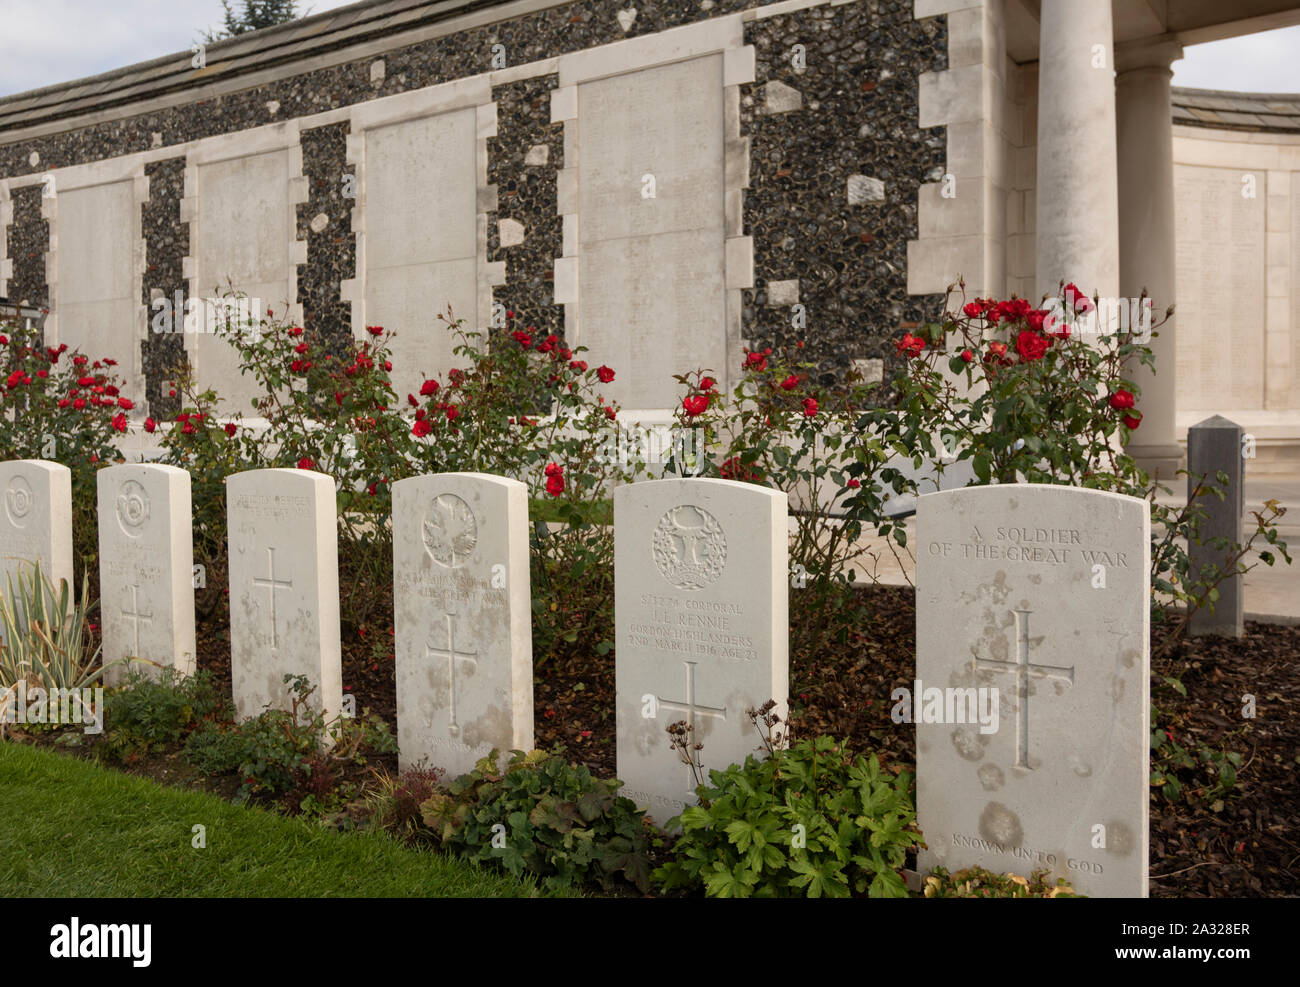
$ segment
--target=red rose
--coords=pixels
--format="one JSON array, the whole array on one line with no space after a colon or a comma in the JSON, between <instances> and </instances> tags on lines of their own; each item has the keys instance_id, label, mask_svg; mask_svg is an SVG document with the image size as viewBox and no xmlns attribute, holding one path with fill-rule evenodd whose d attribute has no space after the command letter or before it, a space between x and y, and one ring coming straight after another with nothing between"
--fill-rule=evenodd
<instances>
[{"instance_id":1,"label":"red rose","mask_svg":"<svg viewBox=\"0 0 1300 987\"><path fill-rule=\"evenodd\" d=\"M607 366L603 365L597 369L597 374L600 381L607 384L613 381L615 377L615 371Z\"/></svg>"},{"instance_id":2,"label":"red rose","mask_svg":"<svg viewBox=\"0 0 1300 987\"><path fill-rule=\"evenodd\" d=\"M849 479L846 483L847 487L854 489L860 488L861 484L857 479Z\"/></svg>"},{"instance_id":3,"label":"red rose","mask_svg":"<svg viewBox=\"0 0 1300 987\"><path fill-rule=\"evenodd\" d=\"M694 417L704 412L707 408L709 403L709 399L707 395L698 395L696 396L689 396L683 399L683 407L689 417Z\"/></svg>"},{"instance_id":4,"label":"red rose","mask_svg":"<svg viewBox=\"0 0 1300 987\"><path fill-rule=\"evenodd\" d=\"M432 430L431 424L426 420L417 420L412 427L412 434L418 437L422 437L428 435Z\"/></svg>"},{"instance_id":5,"label":"red rose","mask_svg":"<svg viewBox=\"0 0 1300 987\"><path fill-rule=\"evenodd\" d=\"M294 327L287 330L288 335L292 337L302 336L304 330L300 327Z\"/></svg>"},{"instance_id":6,"label":"red rose","mask_svg":"<svg viewBox=\"0 0 1300 987\"><path fill-rule=\"evenodd\" d=\"M521 330L512 331L512 337L525 349L531 345L532 338L529 333Z\"/></svg>"},{"instance_id":7,"label":"red rose","mask_svg":"<svg viewBox=\"0 0 1300 987\"><path fill-rule=\"evenodd\" d=\"M152 433L156 430L157 424L152 417L147 417L144 423L145 432Z\"/></svg>"},{"instance_id":8,"label":"red rose","mask_svg":"<svg viewBox=\"0 0 1300 987\"><path fill-rule=\"evenodd\" d=\"M742 369L760 372L766 368L766 358L765 354L757 352L751 352L746 355Z\"/></svg>"},{"instance_id":9,"label":"red rose","mask_svg":"<svg viewBox=\"0 0 1300 987\"><path fill-rule=\"evenodd\" d=\"M547 478L545 487L548 493L552 496L558 497L564 490L564 486L563 467L555 463L550 463L545 468L544 473Z\"/></svg>"},{"instance_id":10,"label":"red rose","mask_svg":"<svg viewBox=\"0 0 1300 987\"><path fill-rule=\"evenodd\" d=\"M445 412L446 417L448 421L453 421L458 417L459 413L458 405L448 405Z\"/></svg>"},{"instance_id":11,"label":"red rose","mask_svg":"<svg viewBox=\"0 0 1300 987\"><path fill-rule=\"evenodd\" d=\"M315 465L312 459L304 456L297 463L297 468L305 470L313 470Z\"/></svg>"},{"instance_id":12,"label":"red rose","mask_svg":"<svg viewBox=\"0 0 1300 987\"><path fill-rule=\"evenodd\" d=\"M906 333L902 339L896 345L896 354L903 355L908 358L918 356L925 345L924 339Z\"/></svg>"},{"instance_id":13,"label":"red rose","mask_svg":"<svg viewBox=\"0 0 1300 987\"><path fill-rule=\"evenodd\" d=\"M84 366L87 362L87 358L83 356L76 356L73 360L74 366Z\"/></svg>"},{"instance_id":14,"label":"red rose","mask_svg":"<svg viewBox=\"0 0 1300 987\"><path fill-rule=\"evenodd\" d=\"M225 433L230 437L234 437L238 427L233 423L227 423L224 427Z\"/></svg>"},{"instance_id":15,"label":"red rose","mask_svg":"<svg viewBox=\"0 0 1300 987\"><path fill-rule=\"evenodd\" d=\"M604 406L604 412L606 416L609 420L616 420L616 413L614 409L610 406Z\"/></svg>"},{"instance_id":16,"label":"red rose","mask_svg":"<svg viewBox=\"0 0 1300 987\"><path fill-rule=\"evenodd\" d=\"M295 353L302 355L307 353L309 350L309 346L306 342L297 344L294 348Z\"/></svg>"},{"instance_id":17,"label":"red rose","mask_svg":"<svg viewBox=\"0 0 1300 987\"><path fill-rule=\"evenodd\" d=\"M123 397L119 397L117 402L118 406L126 410L131 410L133 407L133 403L130 399Z\"/></svg>"},{"instance_id":18,"label":"red rose","mask_svg":"<svg viewBox=\"0 0 1300 987\"><path fill-rule=\"evenodd\" d=\"M716 386L716 382L713 378L705 376L707 377L702 378L700 382L700 388L704 391L709 391Z\"/></svg>"},{"instance_id":19,"label":"red rose","mask_svg":"<svg viewBox=\"0 0 1300 987\"><path fill-rule=\"evenodd\" d=\"M75 410L82 410L86 407L86 403L85 399L78 397L73 402L73 406Z\"/></svg>"},{"instance_id":20,"label":"red rose","mask_svg":"<svg viewBox=\"0 0 1300 987\"><path fill-rule=\"evenodd\" d=\"M127 420L125 414L120 413L111 420L111 425L114 430L120 432L125 432L127 429Z\"/></svg>"},{"instance_id":21,"label":"red rose","mask_svg":"<svg viewBox=\"0 0 1300 987\"><path fill-rule=\"evenodd\" d=\"M1126 390L1121 388L1111 395L1109 399L1109 403L1110 407L1116 410L1125 410L1133 408L1135 403L1134 395Z\"/></svg>"},{"instance_id":22,"label":"red rose","mask_svg":"<svg viewBox=\"0 0 1300 987\"><path fill-rule=\"evenodd\" d=\"M1032 362L1042 359L1050 345L1050 340L1031 330L1026 329L1020 331L1016 340L1016 350L1024 362Z\"/></svg>"},{"instance_id":23,"label":"red rose","mask_svg":"<svg viewBox=\"0 0 1300 987\"><path fill-rule=\"evenodd\" d=\"M976 301L967 304L963 307L963 311L966 316L970 318L977 318L983 315L984 310L983 305Z\"/></svg>"},{"instance_id":24,"label":"red rose","mask_svg":"<svg viewBox=\"0 0 1300 987\"><path fill-rule=\"evenodd\" d=\"M96 384L94 377L90 376L81 376L77 382L80 387L90 387Z\"/></svg>"},{"instance_id":25,"label":"red rose","mask_svg":"<svg viewBox=\"0 0 1300 987\"><path fill-rule=\"evenodd\" d=\"M383 327L379 326L370 326L366 328L368 332L375 336L381 335L384 331Z\"/></svg>"},{"instance_id":26,"label":"red rose","mask_svg":"<svg viewBox=\"0 0 1300 987\"><path fill-rule=\"evenodd\" d=\"M1131 430L1135 430L1139 427L1142 417L1139 412L1136 416L1132 415L1127 415L1123 417L1123 424Z\"/></svg>"},{"instance_id":27,"label":"red rose","mask_svg":"<svg viewBox=\"0 0 1300 987\"><path fill-rule=\"evenodd\" d=\"M555 334L550 334L543 342L538 344L537 348L538 352L547 353L556 348L560 338Z\"/></svg>"},{"instance_id":28,"label":"red rose","mask_svg":"<svg viewBox=\"0 0 1300 987\"><path fill-rule=\"evenodd\" d=\"M570 363L571 368L578 372L586 372L588 369L588 365L585 361L579 360L575 360Z\"/></svg>"},{"instance_id":29,"label":"red rose","mask_svg":"<svg viewBox=\"0 0 1300 987\"><path fill-rule=\"evenodd\" d=\"M962 351L960 355L962 360L967 363L970 363L973 359L973 352L968 348Z\"/></svg>"},{"instance_id":30,"label":"red rose","mask_svg":"<svg viewBox=\"0 0 1300 987\"><path fill-rule=\"evenodd\" d=\"M42 369L37 371L37 377L43 379L48 377L48 371Z\"/></svg>"},{"instance_id":31,"label":"red rose","mask_svg":"<svg viewBox=\"0 0 1300 987\"><path fill-rule=\"evenodd\" d=\"M194 434L196 430L193 424L185 423L182 429L183 434Z\"/></svg>"},{"instance_id":32,"label":"red rose","mask_svg":"<svg viewBox=\"0 0 1300 987\"><path fill-rule=\"evenodd\" d=\"M70 399L65 398L58 401L58 407L63 408L69 407L72 403Z\"/></svg>"},{"instance_id":33,"label":"red rose","mask_svg":"<svg viewBox=\"0 0 1300 987\"><path fill-rule=\"evenodd\" d=\"M437 381L432 379L428 379L423 382L419 393L423 396L431 396L439 389L439 385Z\"/></svg>"},{"instance_id":34,"label":"red rose","mask_svg":"<svg viewBox=\"0 0 1300 987\"><path fill-rule=\"evenodd\" d=\"M787 391L792 390L798 386L799 380L798 376L792 374L782 381L780 383L780 388Z\"/></svg>"},{"instance_id":35,"label":"red rose","mask_svg":"<svg viewBox=\"0 0 1300 987\"><path fill-rule=\"evenodd\" d=\"M818 403L813 397L808 397L803 400L803 412L806 417L814 417L818 412Z\"/></svg>"}]
</instances>

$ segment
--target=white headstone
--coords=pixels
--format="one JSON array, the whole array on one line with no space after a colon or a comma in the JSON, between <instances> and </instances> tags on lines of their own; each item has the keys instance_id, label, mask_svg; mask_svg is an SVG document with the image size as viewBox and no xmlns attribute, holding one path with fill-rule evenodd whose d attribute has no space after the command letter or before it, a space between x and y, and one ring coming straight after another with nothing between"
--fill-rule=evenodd
<instances>
[{"instance_id":1,"label":"white headstone","mask_svg":"<svg viewBox=\"0 0 1300 987\"><path fill-rule=\"evenodd\" d=\"M529 750L533 747L533 695L527 487L516 480L475 473L451 473L408 478L393 484L394 578L398 741L402 768L426 760L452 777L471 771L476 761L492 751Z\"/></svg>"},{"instance_id":2,"label":"white headstone","mask_svg":"<svg viewBox=\"0 0 1300 987\"><path fill-rule=\"evenodd\" d=\"M315 709L323 709L327 722L339 714L341 706L341 655L335 488L334 479L320 473L295 469L269 469L240 472L227 478L232 689L238 715L243 719L257 715L269 704L288 710L291 693L283 681L284 674L303 674L316 689L311 698Z\"/></svg>"},{"instance_id":3,"label":"white headstone","mask_svg":"<svg viewBox=\"0 0 1300 987\"><path fill-rule=\"evenodd\" d=\"M1024 876L1041 867L1090 897L1146 896L1147 890L1149 732L1149 509L1144 500L1099 491L1042 485L1013 484L945 491L920 496L917 509L916 682L911 686L917 745L918 822L928 847L918 859L922 874L939 865L952 872L973 865Z\"/></svg>"},{"instance_id":4,"label":"white headstone","mask_svg":"<svg viewBox=\"0 0 1300 987\"><path fill-rule=\"evenodd\" d=\"M106 684L117 684L126 678L128 666L109 664L120 659L140 658L173 668L184 676L194 673L196 657L190 476L184 469L158 464L126 464L105 468L97 473L101 621ZM143 663L137 667L149 672L154 667Z\"/></svg>"},{"instance_id":5,"label":"white headstone","mask_svg":"<svg viewBox=\"0 0 1300 987\"><path fill-rule=\"evenodd\" d=\"M691 769L671 746L665 727L682 719L692 726L705 771L740 763L760 746L760 737L745 712L772 699L784 718L788 699L788 531L786 494L759 486L716 479L669 479L624 485L614 492L617 752L618 775L627 785L621 793L647 809L660 826L696 801Z\"/></svg>"},{"instance_id":6,"label":"white headstone","mask_svg":"<svg viewBox=\"0 0 1300 987\"><path fill-rule=\"evenodd\" d=\"M0 530L0 590L7 591L9 577L13 576L16 586L19 568L39 560L43 574L49 577L57 590L61 579L73 585L71 481L70 470L61 464L39 460L13 460L0 463L0 486L4 499Z\"/></svg>"}]
</instances>

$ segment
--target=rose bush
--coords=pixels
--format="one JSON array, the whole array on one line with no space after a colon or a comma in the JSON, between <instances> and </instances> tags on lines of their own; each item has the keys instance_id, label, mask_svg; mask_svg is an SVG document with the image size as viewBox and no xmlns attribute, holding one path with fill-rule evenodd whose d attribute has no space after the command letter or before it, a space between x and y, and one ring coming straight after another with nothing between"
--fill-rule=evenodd
<instances>
[{"instance_id":1,"label":"rose bush","mask_svg":"<svg viewBox=\"0 0 1300 987\"><path fill-rule=\"evenodd\" d=\"M74 514L79 523L74 526L74 588L86 576L93 596L98 596L96 471L121 459L113 440L127 428L127 413L134 409L132 400L121 393L113 359L94 360L63 344L56 347L43 346L40 329L26 327L19 318L0 320L0 459L43 459L61 462L71 470Z\"/></svg>"},{"instance_id":2,"label":"rose bush","mask_svg":"<svg viewBox=\"0 0 1300 987\"><path fill-rule=\"evenodd\" d=\"M879 386L852 376L845 385L829 388L817 383L814 364L800 360L801 342L777 355L769 348L746 353L737 384L729 395L720 388L711 372L698 371L675 378L687 389L677 412L678 429L700 429L703 448L712 451L703 464L702 475L766 485L786 492L796 530L790 546L792 601L792 654L814 654L825 640L843 641L868 618L862 596L853 589L860 575L874 582L876 573L856 564L861 537L869 526L901 547L907 543L904 527L882 517L886 498L913 490L911 481L887 462L900 434L896 413L883 401Z\"/></svg>"},{"instance_id":3,"label":"rose bush","mask_svg":"<svg viewBox=\"0 0 1300 987\"><path fill-rule=\"evenodd\" d=\"M344 614L359 627L378 620L388 606L391 581L391 484L424 473L475 471L513 477L527 483L539 522L531 528L535 651L540 661L580 645L612 648L612 531L607 527L610 485L636 477L639 466L601 457L617 409L600 394L616 373L611 367L590 367L555 334L542 338L532 329L507 328L490 341L448 314L438 316L459 364L442 378L426 376L417 391L398 396L392 386L391 332L374 325L360 341L318 338L271 315L241 326L227 325L227 339L238 351L243 372L259 383L252 421L220 405L214 390L199 391L184 370L177 368L175 390L183 410L163 429L167 461L189 470L194 477L196 555L217 577L210 586L224 583L225 504L224 477L243 468L295 467L328 473L337 482Z\"/></svg>"},{"instance_id":4,"label":"rose bush","mask_svg":"<svg viewBox=\"0 0 1300 987\"><path fill-rule=\"evenodd\" d=\"M1204 497L1223 495L1213 478L1200 478L1188 505L1175 510L1157 501L1158 494L1171 492L1154 481L1123 448L1141 422L1140 389L1130 376L1137 366L1154 367L1153 351L1137 333L1121 331L1085 336L1076 317L1095 312L1096 302L1083 296L1074 284L1062 284L1058 295L1039 309L1019 297L1003 300L977 298L897 341L896 349L903 362L894 384L899 396L904 447L946 464L969 459L979 482L1049 483L1107 490L1149 500L1151 512L1152 623L1166 628L1156 653L1169 647L1196 608L1214 603L1217 584L1233 572L1251 568L1243 559L1253 554L1271 566L1277 557L1270 551L1252 549L1259 538L1290 562L1273 522L1281 513L1273 509L1257 517L1257 529L1245 544L1218 546L1232 553L1231 565L1192 570L1185 544L1200 537Z\"/></svg>"}]
</instances>

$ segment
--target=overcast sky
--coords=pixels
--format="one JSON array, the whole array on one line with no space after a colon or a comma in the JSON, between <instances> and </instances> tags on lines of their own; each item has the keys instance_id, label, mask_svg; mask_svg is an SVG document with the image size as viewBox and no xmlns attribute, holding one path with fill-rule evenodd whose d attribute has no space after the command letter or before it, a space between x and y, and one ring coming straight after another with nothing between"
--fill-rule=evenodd
<instances>
[{"instance_id":1,"label":"overcast sky","mask_svg":"<svg viewBox=\"0 0 1300 987\"><path fill-rule=\"evenodd\" d=\"M201 29L219 26L223 12L219 0L0 0L0 96L85 77L188 49L198 38ZM1242 91L1300 93L1300 26L1188 48L1186 58L1174 64L1174 85ZM298 9L318 13L345 5L351 0L309 0Z\"/></svg>"}]
</instances>

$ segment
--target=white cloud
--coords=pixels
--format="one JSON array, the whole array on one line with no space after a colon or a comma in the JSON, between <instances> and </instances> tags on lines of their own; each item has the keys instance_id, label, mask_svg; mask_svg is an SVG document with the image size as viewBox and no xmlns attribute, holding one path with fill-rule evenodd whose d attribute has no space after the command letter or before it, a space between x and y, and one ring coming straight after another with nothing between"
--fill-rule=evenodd
<instances>
[{"instance_id":1,"label":"white cloud","mask_svg":"<svg viewBox=\"0 0 1300 987\"><path fill-rule=\"evenodd\" d=\"M1173 85L1184 87L1246 92L1281 93L1300 93L1300 26L1186 47L1184 51L1185 58L1173 64Z\"/></svg>"}]
</instances>

